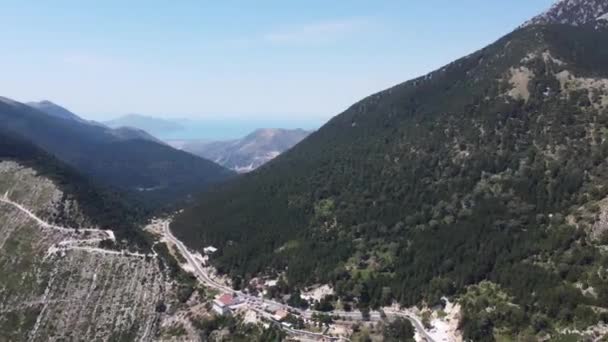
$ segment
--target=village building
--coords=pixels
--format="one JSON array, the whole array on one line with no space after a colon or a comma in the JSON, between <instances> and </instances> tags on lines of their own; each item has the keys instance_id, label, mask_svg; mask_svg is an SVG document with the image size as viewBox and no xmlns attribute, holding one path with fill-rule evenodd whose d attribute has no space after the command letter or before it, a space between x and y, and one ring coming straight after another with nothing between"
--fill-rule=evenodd
<instances>
[{"instance_id":1,"label":"village building","mask_svg":"<svg viewBox=\"0 0 608 342\"><path fill-rule=\"evenodd\" d=\"M239 300L230 294L223 294L214 300L212 308L217 314L224 315L230 314L232 307L240 303Z\"/></svg>"},{"instance_id":2,"label":"village building","mask_svg":"<svg viewBox=\"0 0 608 342\"><path fill-rule=\"evenodd\" d=\"M265 287L264 282L262 279L255 277L256 278L252 278L249 283L249 287L253 288L259 291L265 290L264 289Z\"/></svg>"},{"instance_id":3,"label":"village building","mask_svg":"<svg viewBox=\"0 0 608 342\"><path fill-rule=\"evenodd\" d=\"M281 309L274 311L273 319L280 322L281 321L282 321L288 317L289 313L288 311Z\"/></svg>"},{"instance_id":4,"label":"village building","mask_svg":"<svg viewBox=\"0 0 608 342\"><path fill-rule=\"evenodd\" d=\"M217 250L218 249L212 246L208 246L203 249L203 252L206 254L212 254L216 252Z\"/></svg>"}]
</instances>

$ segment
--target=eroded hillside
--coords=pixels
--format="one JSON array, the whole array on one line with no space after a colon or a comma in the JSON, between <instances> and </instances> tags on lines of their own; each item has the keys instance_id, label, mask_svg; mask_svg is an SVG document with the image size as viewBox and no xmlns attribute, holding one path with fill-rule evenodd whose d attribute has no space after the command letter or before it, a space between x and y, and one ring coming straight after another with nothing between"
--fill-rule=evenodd
<instances>
[{"instance_id":1,"label":"eroded hillside","mask_svg":"<svg viewBox=\"0 0 608 342\"><path fill-rule=\"evenodd\" d=\"M75 197L36 169L11 159L0 159L0 341L264 341L270 336L278 336L278 330L264 328L255 321L246 322L243 317L225 317L213 315L210 302L218 293L201 285L191 273L184 270L183 259L175 249L169 247L156 228L165 224L163 220L153 220L146 229L152 235L146 235L152 246L146 247L130 242L111 230L101 229L80 209L81 205Z\"/></svg>"},{"instance_id":2,"label":"eroded hillside","mask_svg":"<svg viewBox=\"0 0 608 342\"><path fill-rule=\"evenodd\" d=\"M76 228L85 228L89 222L79 209L77 202L65 200L62 191L49 179L38 176L36 171L12 161L1 161L0 166L0 194L5 196L0 204L0 340L33 340L38 341L61 340L123 340L150 339L154 336L161 316L155 309L157 303L162 302L167 294L167 282L154 257L120 252L98 248L101 240L110 240L113 235L103 230L73 230L44 225L10 202L17 203L32 210L37 217L51 221L61 211L66 212L82 224Z\"/></svg>"}]
</instances>

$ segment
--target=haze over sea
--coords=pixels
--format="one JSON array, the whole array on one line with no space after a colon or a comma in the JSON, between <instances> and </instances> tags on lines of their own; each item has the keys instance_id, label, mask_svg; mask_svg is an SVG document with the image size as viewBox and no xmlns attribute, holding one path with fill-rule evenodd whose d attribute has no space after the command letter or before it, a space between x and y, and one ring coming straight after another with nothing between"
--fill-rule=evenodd
<instances>
[{"instance_id":1,"label":"haze over sea","mask_svg":"<svg viewBox=\"0 0 608 342\"><path fill-rule=\"evenodd\" d=\"M179 130L157 132L156 135L159 139L166 140L226 140L240 138L260 128L274 128L315 130L325 123L322 119L287 119L261 119L253 120L235 119L231 120L219 119L215 120L211 119L181 119L171 120L180 124L183 128Z\"/></svg>"}]
</instances>

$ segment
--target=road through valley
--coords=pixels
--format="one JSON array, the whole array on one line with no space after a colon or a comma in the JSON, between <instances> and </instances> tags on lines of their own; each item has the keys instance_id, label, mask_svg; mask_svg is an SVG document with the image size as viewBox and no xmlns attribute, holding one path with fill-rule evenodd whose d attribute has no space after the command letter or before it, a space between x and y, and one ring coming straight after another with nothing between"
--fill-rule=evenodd
<instances>
[{"instance_id":1,"label":"road through valley","mask_svg":"<svg viewBox=\"0 0 608 342\"><path fill-rule=\"evenodd\" d=\"M253 306L256 311L261 310L265 305L270 305L297 313L304 318L308 319L312 318L313 314L321 314L344 317L354 321L363 321L365 320L361 312L351 311L350 312L344 311L318 312L311 310L304 310L286 305L275 301L254 296L235 290L212 279L205 271L198 260L188 249L184 244L171 233L169 221L163 223L163 233L165 238L175 245L194 271L196 276L207 286L223 292L232 293L246 300L248 304ZM406 311L384 310L385 316L399 317L407 319L412 323L420 336L430 342L436 342L425 329L421 321L416 317ZM316 333L301 330L289 329L284 329L291 333L311 338L324 339L339 339L334 337L326 336ZM379 321L383 319L381 313L377 311L370 311L369 320L374 321Z\"/></svg>"}]
</instances>

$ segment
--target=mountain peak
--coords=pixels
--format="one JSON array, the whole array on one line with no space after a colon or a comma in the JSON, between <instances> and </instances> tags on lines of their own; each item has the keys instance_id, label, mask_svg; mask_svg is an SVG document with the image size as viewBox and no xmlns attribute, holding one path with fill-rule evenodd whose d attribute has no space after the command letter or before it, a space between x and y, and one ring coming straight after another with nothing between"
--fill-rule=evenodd
<instances>
[{"instance_id":1,"label":"mountain peak","mask_svg":"<svg viewBox=\"0 0 608 342\"><path fill-rule=\"evenodd\" d=\"M77 115L73 113L67 109L48 100L43 100L38 102L27 102L26 105L30 107L34 108L47 114L56 117L64 119L79 121L85 121Z\"/></svg>"},{"instance_id":2,"label":"mountain peak","mask_svg":"<svg viewBox=\"0 0 608 342\"><path fill-rule=\"evenodd\" d=\"M605 19L608 12L608 0L561 0L556 3L547 11L533 18L522 25L524 27L533 25L552 24L566 24L576 26L581 26L593 23L601 19Z\"/></svg>"},{"instance_id":3,"label":"mountain peak","mask_svg":"<svg viewBox=\"0 0 608 342\"><path fill-rule=\"evenodd\" d=\"M40 105L56 106L58 105L53 102L49 100L42 100L38 102L36 102ZM30 102L33 103L37 103L35 102Z\"/></svg>"}]
</instances>

